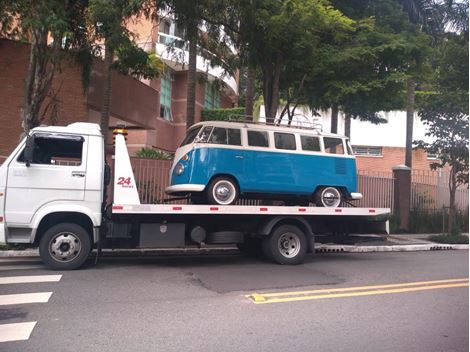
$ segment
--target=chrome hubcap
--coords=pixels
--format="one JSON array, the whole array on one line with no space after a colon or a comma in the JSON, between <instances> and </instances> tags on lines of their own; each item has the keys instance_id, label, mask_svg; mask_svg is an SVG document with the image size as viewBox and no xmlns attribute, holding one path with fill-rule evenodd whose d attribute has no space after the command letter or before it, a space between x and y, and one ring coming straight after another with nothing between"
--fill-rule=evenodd
<instances>
[{"instance_id":1,"label":"chrome hubcap","mask_svg":"<svg viewBox=\"0 0 470 352\"><path fill-rule=\"evenodd\" d=\"M325 207L338 207L341 201L341 196L339 192L336 188L328 187L330 188L326 188L322 191L321 198L322 202Z\"/></svg>"},{"instance_id":2,"label":"chrome hubcap","mask_svg":"<svg viewBox=\"0 0 470 352\"><path fill-rule=\"evenodd\" d=\"M278 241L278 245L279 251L284 257L288 258L292 258L296 256L299 252L300 250L300 240L298 236L294 233L287 232L280 236Z\"/></svg>"},{"instance_id":3,"label":"chrome hubcap","mask_svg":"<svg viewBox=\"0 0 470 352\"><path fill-rule=\"evenodd\" d=\"M235 198L236 192L235 186L230 182L228 181L222 180L217 182L214 186L213 191L213 197L218 202L216 203L228 205L226 204L231 204Z\"/></svg>"},{"instance_id":4,"label":"chrome hubcap","mask_svg":"<svg viewBox=\"0 0 470 352\"><path fill-rule=\"evenodd\" d=\"M62 262L69 262L75 259L79 254L81 250L81 243L79 239L75 234L68 232L60 232L53 237L49 243L49 252L53 258L57 261Z\"/></svg>"}]
</instances>

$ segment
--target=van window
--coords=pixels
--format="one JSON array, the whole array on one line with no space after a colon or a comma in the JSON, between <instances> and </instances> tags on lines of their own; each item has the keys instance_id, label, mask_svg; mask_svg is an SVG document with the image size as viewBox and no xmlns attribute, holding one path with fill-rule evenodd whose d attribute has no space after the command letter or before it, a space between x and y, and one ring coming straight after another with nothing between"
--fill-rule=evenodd
<instances>
[{"instance_id":1,"label":"van window","mask_svg":"<svg viewBox=\"0 0 470 352\"><path fill-rule=\"evenodd\" d=\"M215 127L213 130L211 135L209 139L209 143L220 144L227 144L227 130L224 128Z\"/></svg>"},{"instance_id":2,"label":"van window","mask_svg":"<svg viewBox=\"0 0 470 352\"><path fill-rule=\"evenodd\" d=\"M239 129L227 129L228 133L228 144L231 145L241 145L241 134Z\"/></svg>"},{"instance_id":3,"label":"van window","mask_svg":"<svg viewBox=\"0 0 470 352\"><path fill-rule=\"evenodd\" d=\"M302 149L308 151L312 151L319 152L321 151L319 139L318 137L306 136L299 136L301 137L301 141Z\"/></svg>"},{"instance_id":4,"label":"van window","mask_svg":"<svg viewBox=\"0 0 470 352\"><path fill-rule=\"evenodd\" d=\"M269 145L268 140L268 136L267 132L249 130L248 133L248 144L249 146L262 147L268 147Z\"/></svg>"},{"instance_id":5,"label":"van window","mask_svg":"<svg viewBox=\"0 0 470 352\"><path fill-rule=\"evenodd\" d=\"M344 154L343 141L342 139L338 138L328 137L324 137L324 143L325 151L326 153L335 154Z\"/></svg>"},{"instance_id":6,"label":"van window","mask_svg":"<svg viewBox=\"0 0 470 352\"><path fill-rule=\"evenodd\" d=\"M43 134L36 134L34 141L34 151L32 164L52 165L73 166L79 166L82 162L82 154L84 139L80 136L67 136ZM24 162L24 150L18 158L18 162Z\"/></svg>"},{"instance_id":7,"label":"van window","mask_svg":"<svg viewBox=\"0 0 470 352\"><path fill-rule=\"evenodd\" d=\"M199 135L197 139L195 139L195 142L206 143L208 140L211 134L213 127L211 126L205 126L202 131Z\"/></svg>"},{"instance_id":8,"label":"van window","mask_svg":"<svg viewBox=\"0 0 470 352\"><path fill-rule=\"evenodd\" d=\"M274 132L274 138L276 150L277 149L292 150L296 150L295 135L286 133L278 133Z\"/></svg>"},{"instance_id":9,"label":"van window","mask_svg":"<svg viewBox=\"0 0 470 352\"><path fill-rule=\"evenodd\" d=\"M200 130L203 127L199 126L198 127L190 129L187 133L187 134L180 146L183 146L192 143Z\"/></svg>"}]
</instances>

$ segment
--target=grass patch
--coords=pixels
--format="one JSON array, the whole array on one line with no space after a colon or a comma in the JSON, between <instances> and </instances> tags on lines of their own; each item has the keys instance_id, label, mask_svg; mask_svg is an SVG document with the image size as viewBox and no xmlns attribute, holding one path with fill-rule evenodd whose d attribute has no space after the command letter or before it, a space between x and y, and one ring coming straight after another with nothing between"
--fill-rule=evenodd
<instances>
[{"instance_id":1,"label":"grass patch","mask_svg":"<svg viewBox=\"0 0 470 352\"><path fill-rule=\"evenodd\" d=\"M441 235L436 235L430 236L427 238L431 241L439 243L448 244L469 244L469 237L464 235L455 235L439 234Z\"/></svg>"}]
</instances>

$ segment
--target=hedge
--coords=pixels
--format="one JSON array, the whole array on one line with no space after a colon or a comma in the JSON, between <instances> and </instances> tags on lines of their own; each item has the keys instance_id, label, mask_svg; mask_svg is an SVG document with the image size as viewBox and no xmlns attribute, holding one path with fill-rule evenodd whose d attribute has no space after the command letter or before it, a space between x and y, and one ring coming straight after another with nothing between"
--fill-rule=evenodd
<instances>
[{"instance_id":1,"label":"hedge","mask_svg":"<svg viewBox=\"0 0 470 352\"><path fill-rule=\"evenodd\" d=\"M244 107L237 107L237 108L215 109L206 109L202 110L202 121L227 121L231 118L236 118L238 117L233 115L244 115L245 109Z\"/></svg>"}]
</instances>

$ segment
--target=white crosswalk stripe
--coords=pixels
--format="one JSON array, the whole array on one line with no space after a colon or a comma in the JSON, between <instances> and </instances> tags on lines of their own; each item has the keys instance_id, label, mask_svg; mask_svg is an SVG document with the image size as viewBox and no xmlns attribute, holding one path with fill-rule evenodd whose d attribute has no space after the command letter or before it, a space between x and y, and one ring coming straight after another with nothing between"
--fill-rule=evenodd
<instances>
[{"instance_id":1,"label":"white crosswalk stripe","mask_svg":"<svg viewBox=\"0 0 470 352\"><path fill-rule=\"evenodd\" d=\"M47 286L59 282L63 275L32 275L10 276L1 276L1 271L5 272L10 270L33 269L42 269L45 267L35 258L17 258L13 259L0 258L0 290L5 287L10 287L10 292L15 292L18 288L18 293L12 294L0 294L0 307L6 311L11 308L16 309L18 305L38 304L43 304L49 302L53 292L37 292L21 293L21 288L28 284L39 284L48 285L40 287L50 287ZM26 321L24 322L17 322L0 324L0 343L5 342L21 341L28 340L38 322L36 321ZM2 349L0 344L0 351Z\"/></svg>"},{"instance_id":2,"label":"white crosswalk stripe","mask_svg":"<svg viewBox=\"0 0 470 352\"><path fill-rule=\"evenodd\" d=\"M20 276L4 277L0 277L0 285L3 284L8 284L31 283L54 282L59 282L62 276L63 275L36 275L32 276Z\"/></svg>"},{"instance_id":3,"label":"white crosswalk stripe","mask_svg":"<svg viewBox=\"0 0 470 352\"><path fill-rule=\"evenodd\" d=\"M27 304L32 303L45 303L49 301L52 292L39 292L37 293L26 293L16 294L0 295L0 306L7 305Z\"/></svg>"},{"instance_id":4,"label":"white crosswalk stripe","mask_svg":"<svg viewBox=\"0 0 470 352\"><path fill-rule=\"evenodd\" d=\"M14 323L8 324L1 324L0 327L0 342L2 342L28 340L37 322L33 320L33 322Z\"/></svg>"}]
</instances>

